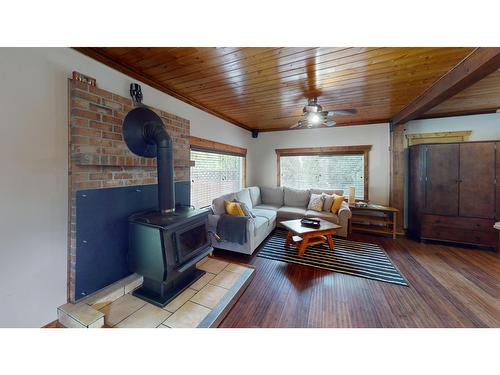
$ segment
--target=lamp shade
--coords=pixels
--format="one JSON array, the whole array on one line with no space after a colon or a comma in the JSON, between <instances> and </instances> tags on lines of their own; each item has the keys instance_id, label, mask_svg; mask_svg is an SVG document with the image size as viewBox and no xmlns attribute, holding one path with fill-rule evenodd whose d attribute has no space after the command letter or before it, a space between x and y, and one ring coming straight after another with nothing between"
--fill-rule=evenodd
<instances>
[{"instance_id":1,"label":"lamp shade","mask_svg":"<svg viewBox=\"0 0 500 375\"><path fill-rule=\"evenodd\" d=\"M355 201L355 187L350 187L349 189L348 202L349 204L353 204Z\"/></svg>"}]
</instances>

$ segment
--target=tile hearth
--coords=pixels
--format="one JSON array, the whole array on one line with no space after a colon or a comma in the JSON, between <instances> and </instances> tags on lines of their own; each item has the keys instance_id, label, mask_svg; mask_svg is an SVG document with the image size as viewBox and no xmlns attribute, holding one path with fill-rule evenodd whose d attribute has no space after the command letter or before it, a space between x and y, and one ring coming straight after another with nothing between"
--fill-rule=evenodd
<instances>
[{"instance_id":1,"label":"tile hearth","mask_svg":"<svg viewBox=\"0 0 500 375\"><path fill-rule=\"evenodd\" d=\"M132 275L85 298L77 304L66 304L58 308L58 319L62 325L72 328L94 328L103 327L126 328L205 328L217 326L249 284L254 275L255 269L251 266L231 263L209 256L197 263L197 267L207 273L194 283L163 308L155 306L132 295L132 291L142 284L142 276Z\"/></svg>"}]
</instances>

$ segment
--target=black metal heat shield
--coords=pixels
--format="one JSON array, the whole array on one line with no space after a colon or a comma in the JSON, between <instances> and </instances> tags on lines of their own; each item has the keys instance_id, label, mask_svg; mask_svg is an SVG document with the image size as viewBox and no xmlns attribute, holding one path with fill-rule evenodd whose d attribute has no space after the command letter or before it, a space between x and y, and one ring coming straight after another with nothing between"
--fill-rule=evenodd
<instances>
[{"instance_id":1,"label":"black metal heat shield","mask_svg":"<svg viewBox=\"0 0 500 375\"><path fill-rule=\"evenodd\" d=\"M134 292L136 296L156 305L163 307L187 287L201 277L205 272L196 269L196 263L212 251L207 231L208 215L209 211L178 207L173 215L162 215L157 211L151 211L133 214L129 218L129 264L132 272L136 272L144 277L143 286ZM190 252L183 251L188 247Z\"/></svg>"}]
</instances>

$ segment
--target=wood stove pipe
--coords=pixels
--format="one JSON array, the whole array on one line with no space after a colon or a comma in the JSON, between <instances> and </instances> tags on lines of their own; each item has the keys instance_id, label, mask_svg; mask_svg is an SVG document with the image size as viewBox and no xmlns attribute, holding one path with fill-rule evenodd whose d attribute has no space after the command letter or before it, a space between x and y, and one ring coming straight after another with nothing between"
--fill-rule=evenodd
<instances>
[{"instance_id":1,"label":"wood stove pipe","mask_svg":"<svg viewBox=\"0 0 500 375\"><path fill-rule=\"evenodd\" d=\"M144 137L147 142L152 142L156 145L157 167L158 194L159 202L159 208L162 215L172 214L175 210L175 202L174 179L173 149L171 137L169 136L162 123L154 122L144 124Z\"/></svg>"},{"instance_id":2,"label":"wood stove pipe","mask_svg":"<svg viewBox=\"0 0 500 375\"><path fill-rule=\"evenodd\" d=\"M123 135L125 142L130 150L137 155L150 158L157 157L157 170L158 190L159 210L162 215L174 214L175 208L174 173L172 140L168 134L160 117L154 112L145 106L141 106L130 111L124 119L123 128Z\"/></svg>"}]
</instances>

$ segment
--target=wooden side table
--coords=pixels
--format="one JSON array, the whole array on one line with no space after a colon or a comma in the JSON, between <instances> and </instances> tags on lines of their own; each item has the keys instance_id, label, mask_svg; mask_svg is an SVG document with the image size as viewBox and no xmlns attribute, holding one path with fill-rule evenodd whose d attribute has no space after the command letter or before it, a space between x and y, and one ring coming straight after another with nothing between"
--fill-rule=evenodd
<instances>
[{"instance_id":1,"label":"wooden side table","mask_svg":"<svg viewBox=\"0 0 500 375\"><path fill-rule=\"evenodd\" d=\"M349 206L353 215L349 221L349 234L353 231L360 231L393 235L392 238L395 239L397 234L396 227L396 221L398 209L391 207L374 204L369 204L365 207L358 207L351 203Z\"/></svg>"}]
</instances>

